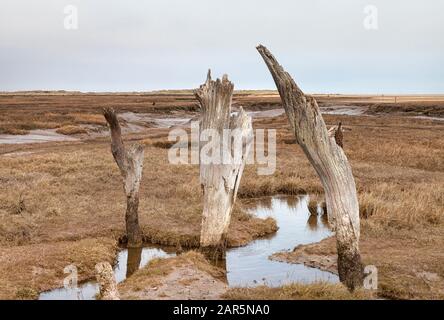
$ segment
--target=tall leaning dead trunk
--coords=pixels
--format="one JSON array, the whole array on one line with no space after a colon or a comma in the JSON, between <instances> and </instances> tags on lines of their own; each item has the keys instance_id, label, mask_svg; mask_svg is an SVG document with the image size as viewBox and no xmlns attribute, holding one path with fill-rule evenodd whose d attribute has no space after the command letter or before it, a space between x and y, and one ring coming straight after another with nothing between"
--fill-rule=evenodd
<instances>
[{"instance_id":1,"label":"tall leaning dead trunk","mask_svg":"<svg viewBox=\"0 0 444 320\"><path fill-rule=\"evenodd\" d=\"M138 144L132 145L126 151L121 135L121 128L114 110L110 108L105 108L103 111L104 116L110 127L111 141L111 150L114 158L119 168L123 178L124 188L127 199L127 205L125 218L128 243L128 247L136 247L142 245L142 232L141 232L138 220L139 192L140 183L142 175L144 150L142 146Z\"/></svg>"},{"instance_id":2,"label":"tall leaning dead trunk","mask_svg":"<svg viewBox=\"0 0 444 320\"><path fill-rule=\"evenodd\" d=\"M305 95L290 76L277 61L273 55L265 47L260 45L257 48L272 75L275 82L292 129L296 139L316 171L324 187L329 221L333 222L336 233L338 257L338 271L340 280L351 290L363 285L363 269L359 249L360 226L359 215L359 208L355 183L350 165L342 148L342 133L340 125L329 133L323 119L316 101L313 97Z\"/></svg>"},{"instance_id":3,"label":"tall leaning dead trunk","mask_svg":"<svg viewBox=\"0 0 444 320\"><path fill-rule=\"evenodd\" d=\"M251 117L246 114L242 108L235 114L231 115L231 104L234 87L225 74L221 80L213 81L209 70L206 82L195 91L195 95L200 104L201 108L199 149L200 159L200 181L203 193L203 212L200 242L201 247L210 251L225 247L226 236L230 222L232 208L235 202L238 189L247 156L249 152L253 136L252 122ZM208 136L208 141L201 141L202 136ZM207 156L213 160L209 164ZM225 130L226 137L230 139L223 139ZM205 150L212 152L207 154Z\"/></svg>"}]
</instances>

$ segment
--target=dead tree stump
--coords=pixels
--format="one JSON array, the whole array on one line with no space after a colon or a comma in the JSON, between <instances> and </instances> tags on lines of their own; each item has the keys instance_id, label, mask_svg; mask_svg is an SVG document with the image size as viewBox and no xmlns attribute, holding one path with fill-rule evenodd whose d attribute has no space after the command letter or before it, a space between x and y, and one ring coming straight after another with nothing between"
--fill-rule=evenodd
<instances>
[{"instance_id":1,"label":"dead tree stump","mask_svg":"<svg viewBox=\"0 0 444 320\"><path fill-rule=\"evenodd\" d=\"M121 135L121 128L114 110L106 107L103 111L104 116L110 127L111 141L111 150L114 158L119 168L123 178L124 188L127 200L127 205L125 218L127 238L129 247L136 247L142 245L142 234L138 220L139 192L140 183L142 175L144 150L142 146L138 144L132 145L126 151Z\"/></svg>"},{"instance_id":2,"label":"dead tree stump","mask_svg":"<svg viewBox=\"0 0 444 320\"><path fill-rule=\"evenodd\" d=\"M117 285L113 271L113 270L110 264L106 262L101 262L103 263L99 263L95 266L96 272L96 276L97 282L99 286L99 298L102 300L120 300L120 296L117 289Z\"/></svg>"},{"instance_id":3,"label":"dead tree stump","mask_svg":"<svg viewBox=\"0 0 444 320\"><path fill-rule=\"evenodd\" d=\"M206 82L195 91L195 95L200 105L201 110L199 147L200 161L200 181L203 193L203 211L200 244L203 251L216 252L221 248L225 248L226 236L230 222L232 209L235 201L245 163L253 138L252 119L242 109L236 114L231 114L232 93L234 87L225 74L221 79L213 81L209 70ZM205 163L203 156L203 148L207 148L208 144L213 144L212 159L219 157L221 163ZM205 132L210 132L211 138L206 144L201 139ZM230 138L224 141L224 132Z\"/></svg>"},{"instance_id":4,"label":"dead tree stump","mask_svg":"<svg viewBox=\"0 0 444 320\"><path fill-rule=\"evenodd\" d=\"M257 48L272 75L280 96L296 140L315 169L324 187L329 221L332 221L336 233L338 257L338 270L340 279L350 290L363 285L363 269L359 249L360 226L359 215L359 208L355 183L350 165L342 148L342 138L341 123L329 133L315 99L305 95L290 76L277 61L267 48L261 45Z\"/></svg>"}]
</instances>

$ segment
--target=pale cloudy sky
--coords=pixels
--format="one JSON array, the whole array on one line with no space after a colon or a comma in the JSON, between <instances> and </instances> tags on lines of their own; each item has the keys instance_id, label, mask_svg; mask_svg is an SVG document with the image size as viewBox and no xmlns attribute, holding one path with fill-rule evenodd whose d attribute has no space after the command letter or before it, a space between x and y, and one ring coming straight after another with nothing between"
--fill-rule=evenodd
<instances>
[{"instance_id":1,"label":"pale cloudy sky","mask_svg":"<svg viewBox=\"0 0 444 320\"><path fill-rule=\"evenodd\" d=\"M57 89L91 91L144 91L162 89L194 88L203 82L208 68L216 75L227 73L238 89L274 89L274 84L255 47L260 42L269 48L305 91L315 93L444 93L444 0L254 0L73 0L0 0L0 91L40 89ZM78 7L78 30L65 30L64 24L66 4ZM364 7L374 5L378 10L378 30L364 29Z\"/></svg>"}]
</instances>

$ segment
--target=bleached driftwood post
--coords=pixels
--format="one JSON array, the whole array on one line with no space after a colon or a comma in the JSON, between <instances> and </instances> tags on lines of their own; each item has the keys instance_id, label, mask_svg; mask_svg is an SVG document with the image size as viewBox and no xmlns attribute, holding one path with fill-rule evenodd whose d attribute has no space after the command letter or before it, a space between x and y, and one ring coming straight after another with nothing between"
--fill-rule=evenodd
<instances>
[{"instance_id":1,"label":"bleached driftwood post","mask_svg":"<svg viewBox=\"0 0 444 320\"><path fill-rule=\"evenodd\" d=\"M195 91L195 95L201 107L199 150L200 158L200 181L203 192L203 212L200 243L201 247L204 251L215 252L224 247L231 216L231 212L235 201L246 159L249 152L253 137L252 120L242 109L236 114L231 115L231 104L234 87L225 74L221 80L213 81L209 70L206 82ZM219 158L221 163L206 163L203 157L209 144L213 145L211 159ZM210 137L205 145L201 139L205 135ZM224 130L230 139L224 141ZM231 143L233 138L235 142Z\"/></svg>"},{"instance_id":2,"label":"bleached driftwood post","mask_svg":"<svg viewBox=\"0 0 444 320\"><path fill-rule=\"evenodd\" d=\"M120 300L120 296L117 289L117 285L113 271L111 265L107 262L98 263L95 267L96 271L96 276L97 282L99 286L99 295L101 300Z\"/></svg>"},{"instance_id":3,"label":"bleached driftwood post","mask_svg":"<svg viewBox=\"0 0 444 320\"><path fill-rule=\"evenodd\" d=\"M342 148L342 134L341 125L328 132L316 101L313 97L305 95L296 84L289 74L279 64L273 55L265 47L260 45L257 48L272 75L275 82L292 129L296 139L316 171L322 182L325 192L328 216L336 232L338 259L338 272L341 281L351 290L362 285L363 281L363 269L359 249L360 226L359 215L359 208L355 183L350 165Z\"/></svg>"},{"instance_id":4,"label":"bleached driftwood post","mask_svg":"<svg viewBox=\"0 0 444 320\"><path fill-rule=\"evenodd\" d=\"M127 205L125 218L126 224L126 229L128 242L128 246L133 247L140 246L142 243L142 232L141 232L138 220L139 192L140 183L142 175L144 150L142 146L138 144L132 145L126 151L121 135L121 128L114 110L110 108L105 108L103 111L104 116L110 127L111 141L111 150L114 158L120 170L123 179L125 192L127 199Z\"/></svg>"}]
</instances>

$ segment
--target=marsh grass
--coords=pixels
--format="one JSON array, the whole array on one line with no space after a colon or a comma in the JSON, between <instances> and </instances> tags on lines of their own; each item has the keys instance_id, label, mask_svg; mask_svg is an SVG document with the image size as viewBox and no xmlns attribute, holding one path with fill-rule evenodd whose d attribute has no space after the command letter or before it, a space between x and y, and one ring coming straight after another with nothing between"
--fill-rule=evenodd
<instances>
[{"instance_id":1,"label":"marsh grass","mask_svg":"<svg viewBox=\"0 0 444 320\"><path fill-rule=\"evenodd\" d=\"M12 157L0 156L0 240L2 255L5 251L21 266L40 266L42 257L34 253L37 247L45 258L45 266L52 275L51 282L39 277L32 288L47 289L57 285L54 279L61 279L60 270L73 259L67 254L62 254L51 246L61 244L68 251L81 241L106 238L114 244L124 233L125 198L120 174L111 154L107 137L86 142L19 146L0 146L0 153L30 151L35 153ZM444 123L401 117L353 117L325 115L326 124L333 125L340 121L349 128L344 137L345 151L350 160L358 191L362 221L362 232L380 240L387 240L387 246L380 249L379 261L392 253L387 249L398 244L400 258L395 263L404 266L408 262L401 258L411 253L404 241L415 241L424 245L421 250L415 251L418 261L426 265L440 265L436 237L429 237L427 233L444 234L444 141L442 137ZM157 243L195 247L199 241L202 206L198 165L169 165L167 155L167 130L156 129L148 134L130 135L127 139L145 141L145 155L143 179L141 183L139 217L146 241ZM229 246L243 245L256 238L276 231L275 221L257 219L247 213L244 204L250 198L279 194L308 194L323 198L323 188L315 172L294 140L285 117L255 120L255 128L277 128L277 171L269 176L258 176L255 164L247 166L243 175L228 235ZM18 99L0 97L0 132L10 125L11 130L28 130L39 126L53 128L63 125L78 126L83 121L100 125L100 107L115 103L117 109L145 112L148 104L152 108L153 97L138 97L136 101L119 95L110 97L94 97L94 108L88 107L92 103L88 97L38 98L25 96ZM7 287L5 297L14 298L17 290L27 291L24 279L31 280L29 268L15 270L4 258L0 264L0 283ZM408 267L395 269L390 265L387 270L400 270L399 281L392 275L386 283L393 282L393 292L399 292L399 284L417 281ZM163 97L157 98L155 108L162 108L166 112L177 107L177 99ZM78 262L88 265L86 274L93 274L93 262L86 248L82 247L85 253L78 256ZM185 95L184 106L192 106L195 102ZM75 115L86 113L94 116L80 116L75 121ZM9 112L11 106L18 108L16 113ZM45 113L48 121L39 123ZM409 296L415 295L415 290L409 290ZM50 254L51 249L61 255ZM96 246L93 241L87 245Z\"/></svg>"}]
</instances>

